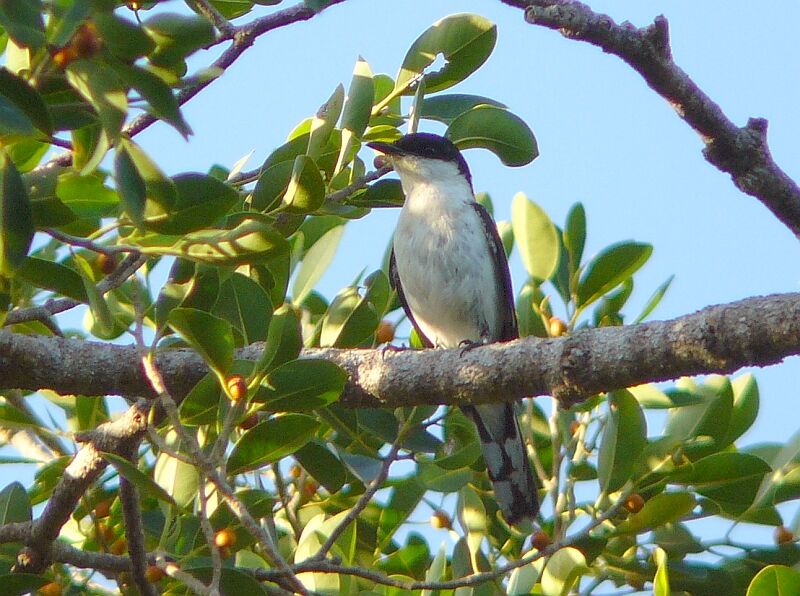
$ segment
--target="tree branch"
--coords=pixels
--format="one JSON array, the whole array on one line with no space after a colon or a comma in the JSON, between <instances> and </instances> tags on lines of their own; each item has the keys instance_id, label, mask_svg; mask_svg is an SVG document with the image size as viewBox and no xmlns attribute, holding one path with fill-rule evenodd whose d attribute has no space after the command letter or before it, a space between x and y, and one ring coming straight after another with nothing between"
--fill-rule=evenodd
<instances>
[{"instance_id":1,"label":"tree branch","mask_svg":"<svg viewBox=\"0 0 800 596\"><path fill-rule=\"evenodd\" d=\"M551 393L567 404L602 391L696 374L729 373L746 366L766 366L800 353L800 293L751 298L730 304L709 307L674 320L629 326L581 330L569 336L551 339L529 338L477 348L463 354L461 350L407 350L398 352L358 349L307 349L302 357L327 359L341 365L350 376L340 402L347 407L395 407L436 403L443 404L489 403ZM50 389L62 394L155 396L139 361L136 348L60 338L15 334L0 330L0 388ZM172 396L184 396L208 370L199 356L187 348L159 351L156 363ZM264 344L259 343L241 349L238 358L257 359Z\"/></svg>"},{"instance_id":2,"label":"tree branch","mask_svg":"<svg viewBox=\"0 0 800 596\"><path fill-rule=\"evenodd\" d=\"M773 161L767 142L767 120L752 117L744 127L737 127L724 113L673 60L669 43L668 21L661 15L649 27L637 28L626 22L618 25L610 16L592 11L587 5L573 0L500 0L505 4L524 9L526 22L560 31L565 37L590 43L621 58L642 76L650 87L670 103L675 110L701 137L705 144L704 155L709 162L722 171L730 174L735 185L742 191L758 199L796 235L800 237L800 187Z\"/></svg>"},{"instance_id":3,"label":"tree branch","mask_svg":"<svg viewBox=\"0 0 800 596\"><path fill-rule=\"evenodd\" d=\"M131 444L138 445L146 429L149 406L143 399L134 405L120 418L111 422L104 423L95 430L83 433L75 438L84 444L64 471L63 477L52 493L43 512L30 526L30 531L23 536L27 547L20 553L15 571L30 573L41 573L49 564L52 559L51 549L63 526L68 520L81 498L106 467L107 463L100 452L122 453L129 452Z\"/></svg>"}]
</instances>

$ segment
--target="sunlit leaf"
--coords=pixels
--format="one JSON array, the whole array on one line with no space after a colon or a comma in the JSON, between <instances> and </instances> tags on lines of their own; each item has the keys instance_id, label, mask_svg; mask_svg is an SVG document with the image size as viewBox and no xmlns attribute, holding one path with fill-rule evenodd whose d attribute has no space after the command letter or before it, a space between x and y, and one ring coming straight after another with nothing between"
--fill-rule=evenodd
<instances>
[{"instance_id":1,"label":"sunlit leaf","mask_svg":"<svg viewBox=\"0 0 800 596\"><path fill-rule=\"evenodd\" d=\"M234 339L231 325L226 321L201 310L186 308L175 308L169 315L169 325L194 349L200 354L209 366L220 378L224 378L233 362Z\"/></svg>"},{"instance_id":2,"label":"sunlit leaf","mask_svg":"<svg viewBox=\"0 0 800 596\"><path fill-rule=\"evenodd\" d=\"M445 134L459 149L482 148L490 150L507 166L518 167L532 162L539 155L537 143L532 131L522 119L507 110L488 105L480 105L456 117L449 125Z\"/></svg>"},{"instance_id":3,"label":"sunlit leaf","mask_svg":"<svg viewBox=\"0 0 800 596\"><path fill-rule=\"evenodd\" d=\"M235 445L228 459L227 469L229 474L238 474L267 465L295 452L313 438L319 424L314 418L301 414L286 414L262 422L245 432Z\"/></svg>"},{"instance_id":4,"label":"sunlit leaf","mask_svg":"<svg viewBox=\"0 0 800 596\"><path fill-rule=\"evenodd\" d=\"M522 193L517 193L514 197L512 203L512 223L515 239L518 246L523 263L530 276L538 280L546 280L554 273L558 265L560 249L557 231L553 223L543 209L529 199Z\"/></svg>"}]
</instances>

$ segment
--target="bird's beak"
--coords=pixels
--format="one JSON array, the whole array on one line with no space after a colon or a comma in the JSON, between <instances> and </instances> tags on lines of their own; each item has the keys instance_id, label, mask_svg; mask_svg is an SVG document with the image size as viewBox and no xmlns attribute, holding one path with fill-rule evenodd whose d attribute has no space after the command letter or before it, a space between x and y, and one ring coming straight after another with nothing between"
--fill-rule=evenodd
<instances>
[{"instance_id":1,"label":"bird's beak","mask_svg":"<svg viewBox=\"0 0 800 596\"><path fill-rule=\"evenodd\" d=\"M388 156L399 156L405 153L400 149L393 143L381 142L371 142L366 145L371 148Z\"/></svg>"}]
</instances>

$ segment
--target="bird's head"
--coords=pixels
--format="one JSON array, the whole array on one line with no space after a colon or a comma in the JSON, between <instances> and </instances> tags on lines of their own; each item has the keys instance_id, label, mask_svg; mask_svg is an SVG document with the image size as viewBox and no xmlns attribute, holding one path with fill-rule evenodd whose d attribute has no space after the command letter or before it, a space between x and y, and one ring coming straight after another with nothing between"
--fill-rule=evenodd
<instances>
[{"instance_id":1,"label":"bird's head","mask_svg":"<svg viewBox=\"0 0 800 596\"><path fill-rule=\"evenodd\" d=\"M471 190L472 183L470 172L466 162L458 148L447 138L431 133L410 133L392 143L374 142L366 144L371 148L382 153L387 157L403 183L404 188L420 183L429 183L434 182L451 183L456 180L464 180Z\"/></svg>"}]
</instances>

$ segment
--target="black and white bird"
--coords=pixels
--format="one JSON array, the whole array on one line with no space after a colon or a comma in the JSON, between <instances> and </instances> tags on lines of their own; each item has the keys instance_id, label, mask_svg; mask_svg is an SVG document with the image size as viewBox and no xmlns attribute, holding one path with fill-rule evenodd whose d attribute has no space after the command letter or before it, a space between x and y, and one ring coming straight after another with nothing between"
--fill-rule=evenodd
<instances>
[{"instance_id":1,"label":"black and white bird","mask_svg":"<svg viewBox=\"0 0 800 596\"><path fill-rule=\"evenodd\" d=\"M475 199L470 172L463 156L451 141L435 134L413 132L392 143L375 142L368 145L386 156L399 176L405 198L394 236L390 267L390 280L408 317L426 346L447 348L509 340L519 337L508 263L494 222L488 212ZM482 451L498 504L506 520L512 524L535 517L539 509L538 496L525 447L511 402L500 404L466 406L461 409L475 422L482 445Z\"/></svg>"}]
</instances>

